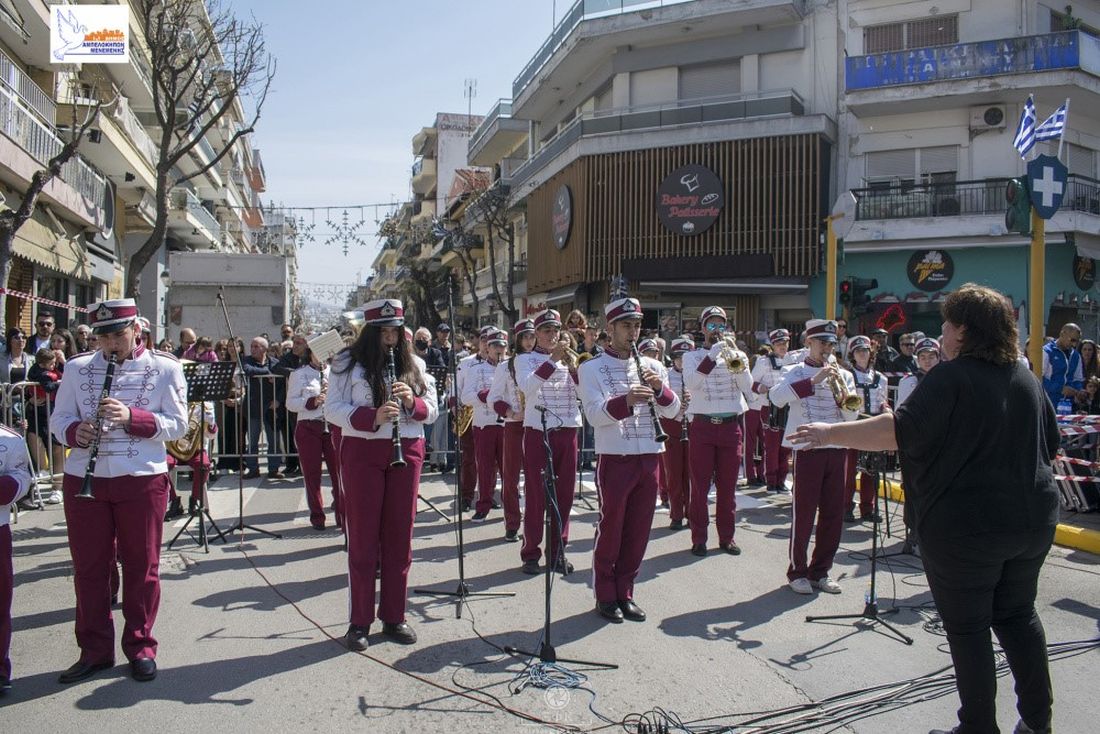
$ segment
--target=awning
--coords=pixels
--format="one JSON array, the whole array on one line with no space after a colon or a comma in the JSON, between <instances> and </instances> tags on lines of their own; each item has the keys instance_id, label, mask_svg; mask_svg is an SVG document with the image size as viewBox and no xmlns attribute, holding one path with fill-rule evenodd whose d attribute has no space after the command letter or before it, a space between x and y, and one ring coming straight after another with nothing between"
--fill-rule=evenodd
<instances>
[{"instance_id":1,"label":"awning","mask_svg":"<svg viewBox=\"0 0 1100 734\"><path fill-rule=\"evenodd\" d=\"M575 301L582 284L575 284L556 289L550 292L546 297L545 302L548 307L559 303Z\"/></svg>"},{"instance_id":2,"label":"awning","mask_svg":"<svg viewBox=\"0 0 1100 734\"><path fill-rule=\"evenodd\" d=\"M716 293L753 295L800 294L808 292L809 284L803 279L763 278L758 279L743 278L734 280L651 281L641 281L640 290L664 292L689 293Z\"/></svg>"},{"instance_id":3,"label":"awning","mask_svg":"<svg viewBox=\"0 0 1100 734\"><path fill-rule=\"evenodd\" d=\"M36 212L35 217L27 221L16 233L13 245L13 254L42 266L78 280L92 280L92 268L83 246L84 238L77 233L68 233L62 237L50 227L38 221Z\"/></svg>"}]
</instances>

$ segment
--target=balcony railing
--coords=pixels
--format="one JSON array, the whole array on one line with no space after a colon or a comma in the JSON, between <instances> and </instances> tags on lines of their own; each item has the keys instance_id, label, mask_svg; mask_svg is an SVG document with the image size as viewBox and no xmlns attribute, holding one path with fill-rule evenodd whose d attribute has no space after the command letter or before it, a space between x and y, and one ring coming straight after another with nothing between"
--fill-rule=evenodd
<instances>
[{"instance_id":1,"label":"balcony railing","mask_svg":"<svg viewBox=\"0 0 1100 734\"><path fill-rule=\"evenodd\" d=\"M593 18L619 15L629 12L684 3L692 0L577 0L555 27L550 35L515 79L513 83L513 99L517 99L542 68L581 22Z\"/></svg>"},{"instance_id":2,"label":"balcony railing","mask_svg":"<svg viewBox=\"0 0 1100 734\"><path fill-rule=\"evenodd\" d=\"M607 133L616 133L688 124L696 124L775 115L803 115L804 107L801 97L792 89L750 92L704 98L679 100L662 104L619 108L589 112L575 119L551 138L526 162L513 171L511 185L518 187L583 136Z\"/></svg>"},{"instance_id":3,"label":"balcony railing","mask_svg":"<svg viewBox=\"0 0 1100 734\"><path fill-rule=\"evenodd\" d=\"M41 119L46 125L53 126L56 122L56 102L43 90L6 54L0 51L0 87L7 91Z\"/></svg>"},{"instance_id":4,"label":"balcony railing","mask_svg":"<svg viewBox=\"0 0 1100 734\"><path fill-rule=\"evenodd\" d=\"M1067 69L1080 69L1100 77L1100 39L1081 31L1074 30L1029 36L912 49L886 53L848 57L845 63L845 84L848 92L885 87Z\"/></svg>"},{"instance_id":5,"label":"balcony railing","mask_svg":"<svg viewBox=\"0 0 1100 734\"><path fill-rule=\"evenodd\" d=\"M175 188L172 193L172 201L174 208L187 211L201 223L211 236L216 237L220 231L220 226L215 216L206 209L196 195L186 188Z\"/></svg>"},{"instance_id":6,"label":"balcony railing","mask_svg":"<svg viewBox=\"0 0 1100 734\"><path fill-rule=\"evenodd\" d=\"M499 119L506 119L511 117L512 111L512 101L509 99L500 99L473 132L468 145L468 150L473 151L481 144L482 140L495 122Z\"/></svg>"},{"instance_id":7,"label":"balcony railing","mask_svg":"<svg viewBox=\"0 0 1100 734\"><path fill-rule=\"evenodd\" d=\"M1006 211L1005 190L1009 178L992 178L978 181L965 181L864 188L851 190L856 199L856 221L976 215L1001 215ZM1062 208L1100 215L1100 180L1071 173Z\"/></svg>"},{"instance_id":8,"label":"balcony railing","mask_svg":"<svg viewBox=\"0 0 1100 734\"><path fill-rule=\"evenodd\" d=\"M0 131L11 139L43 166L61 151L64 144L53 128L26 109L7 86L0 86ZM63 165L60 178L96 206L102 207L105 195L106 183L104 177L77 155Z\"/></svg>"},{"instance_id":9,"label":"balcony railing","mask_svg":"<svg viewBox=\"0 0 1100 734\"><path fill-rule=\"evenodd\" d=\"M148 163L155 168L156 164L159 159L159 150L139 120L130 107L125 97L122 97L116 105L111 108L110 115L128 136L136 148L145 158Z\"/></svg>"}]
</instances>

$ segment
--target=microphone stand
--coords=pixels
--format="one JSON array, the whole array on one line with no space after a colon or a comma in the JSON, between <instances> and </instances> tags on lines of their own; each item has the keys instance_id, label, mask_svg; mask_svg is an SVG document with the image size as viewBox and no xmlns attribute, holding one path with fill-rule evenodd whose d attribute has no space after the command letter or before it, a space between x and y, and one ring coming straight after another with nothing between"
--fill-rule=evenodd
<instances>
[{"instance_id":1,"label":"microphone stand","mask_svg":"<svg viewBox=\"0 0 1100 734\"><path fill-rule=\"evenodd\" d=\"M543 632L538 652L523 650L513 646L504 646L503 650L507 654L532 658L537 657L544 663L567 663L590 666L602 669L617 669L618 665L605 663L563 658L559 658L551 641L551 604L554 566L564 559L564 549L559 537L557 558L551 560L549 550L553 538L560 536L560 527L551 521L552 509L560 524L560 513L556 499L556 478L546 416L548 411L539 405L543 446L546 456L546 463L543 474L544 497L544 537L547 548L544 582L544 609ZM558 536L550 535L556 528Z\"/></svg>"},{"instance_id":2,"label":"microphone stand","mask_svg":"<svg viewBox=\"0 0 1100 734\"><path fill-rule=\"evenodd\" d=\"M578 470L575 498L585 504L588 509L594 511L595 509L583 491L583 466L586 453L585 442L585 438L587 426L587 421L582 408L581 413L582 426L579 433L580 439L580 448L578 453L577 472ZM598 478L595 469L593 469L593 476L595 482Z\"/></svg>"},{"instance_id":3,"label":"microphone stand","mask_svg":"<svg viewBox=\"0 0 1100 734\"><path fill-rule=\"evenodd\" d=\"M224 533L240 532L241 536L240 541L243 542L244 530L251 530L275 538L282 538L281 534L265 530L245 523L244 518L243 480L244 472L243 449L237 473L238 479L238 506L239 513L238 520L233 526L228 528ZM226 324L229 337L233 340L239 372L243 380L247 380L240 351L236 346L238 340L232 327L224 296L224 286L219 286L217 299L221 307ZM247 408L247 401L238 401L238 408L236 412L237 426L236 436L239 448L242 438L242 427L243 423L241 407ZM246 391L248 386L245 381ZM241 397L247 398L246 394Z\"/></svg>"},{"instance_id":4,"label":"microphone stand","mask_svg":"<svg viewBox=\"0 0 1100 734\"><path fill-rule=\"evenodd\" d=\"M455 597L455 605L456 619L461 619L463 602L472 597L513 597L515 592L471 592L465 579L464 560L464 545L461 488L462 463L463 459L460 441L456 430L455 441L456 456L453 513L453 522L456 528L457 540L457 554L459 570L458 585L456 591L447 591L427 589L414 589L412 593L430 596ZM452 348L452 357L449 365L452 389L456 392L456 409L458 405L457 396L457 352ZM455 312L454 307L452 282L450 277L447 277L447 288L448 311L452 319ZM428 503L438 514L443 515L437 508Z\"/></svg>"},{"instance_id":5,"label":"microphone stand","mask_svg":"<svg viewBox=\"0 0 1100 734\"><path fill-rule=\"evenodd\" d=\"M895 607L880 611L877 604L876 589L877 559L879 520L875 519L872 526L872 546L870 556L871 566L869 596L861 613L853 614L807 616L805 622L833 620L866 620L871 623L858 629L874 629L876 625L881 625L907 645L913 645L913 639L900 631L882 618L883 615L899 613L899 609ZM875 513L878 517L878 503L879 491L885 485L881 467L883 456L879 453L863 452L864 470L871 476L875 489Z\"/></svg>"}]
</instances>

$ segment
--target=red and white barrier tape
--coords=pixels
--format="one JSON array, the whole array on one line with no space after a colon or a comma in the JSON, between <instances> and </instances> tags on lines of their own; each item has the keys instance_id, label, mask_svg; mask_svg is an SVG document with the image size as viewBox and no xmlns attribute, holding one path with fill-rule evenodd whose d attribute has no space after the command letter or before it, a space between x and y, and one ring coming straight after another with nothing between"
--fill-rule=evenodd
<instances>
[{"instance_id":1,"label":"red and white barrier tape","mask_svg":"<svg viewBox=\"0 0 1100 734\"><path fill-rule=\"evenodd\" d=\"M1062 415L1057 417L1058 423L1085 424L1100 424L1100 415Z\"/></svg>"},{"instance_id":2,"label":"red and white barrier tape","mask_svg":"<svg viewBox=\"0 0 1100 734\"><path fill-rule=\"evenodd\" d=\"M1100 476L1089 476L1067 475L1062 475L1056 474L1052 477L1057 481L1067 481L1083 483L1100 483Z\"/></svg>"},{"instance_id":3,"label":"red and white barrier tape","mask_svg":"<svg viewBox=\"0 0 1100 734\"><path fill-rule=\"evenodd\" d=\"M42 303L66 310L74 310L79 312L88 313L89 309L85 307L77 306L21 292L0 287L0 295L6 295L26 300Z\"/></svg>"},{"instance_id":4,"label":"red and white barrier tape","mask_svg":"<svg viewBox=\"0 0 1100 734\"><path fill-rule=\"evenodd\" d=\"M1065 424L1059 426L1061 436L1069 436L1086 435L1096 433L1100 433L1100 424L1073 425Z\"/></svg>"},{"instance_id":5,"label":"red and white barrier tape","mask_svg":"<svg viewBox=\"0 0 1100 734\"><path fill-rule=\"evenodd\" d=\"M1070 464L1089 467L1093 469L1100 469L1100 462L1096 462L1060 455L1054 460L1057 462L1065 462L1066 464Z\"/></svg>"}]
</instances>

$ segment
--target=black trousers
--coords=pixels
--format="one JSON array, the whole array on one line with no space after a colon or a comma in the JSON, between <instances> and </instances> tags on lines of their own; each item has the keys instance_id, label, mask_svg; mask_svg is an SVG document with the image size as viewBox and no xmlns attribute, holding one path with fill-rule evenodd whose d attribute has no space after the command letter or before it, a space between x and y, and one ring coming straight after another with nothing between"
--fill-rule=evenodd
<instances>
[{"instance_id":1,"label":"black trousers","mask_svg":"<svg viewBox=\"0 0 1100 734\"><path fill-rule=\"evenodd\" d=\"M947 634L960 701L958 734L999 734L996 718L996 688L995 665L990 629L995 632L1014 676L1018 715L1030 728L1040 730L1050 725L1053 698L1044 630L1035 608L1038 576L1053 541L1054 526L1021 533L997 533L951 538L920 537L921 555L931 590Z\"/></svg>"}]
</instances>

